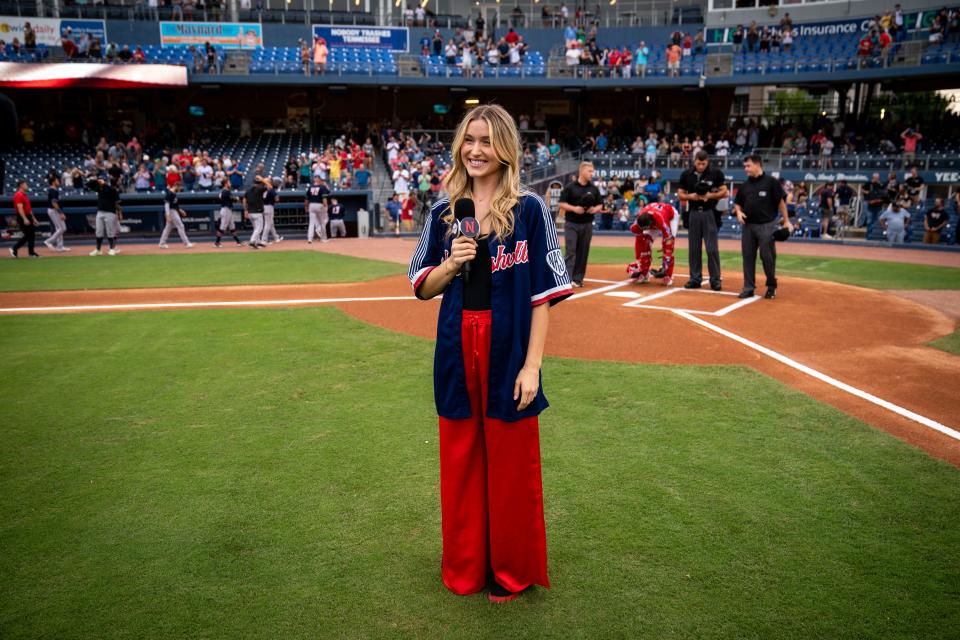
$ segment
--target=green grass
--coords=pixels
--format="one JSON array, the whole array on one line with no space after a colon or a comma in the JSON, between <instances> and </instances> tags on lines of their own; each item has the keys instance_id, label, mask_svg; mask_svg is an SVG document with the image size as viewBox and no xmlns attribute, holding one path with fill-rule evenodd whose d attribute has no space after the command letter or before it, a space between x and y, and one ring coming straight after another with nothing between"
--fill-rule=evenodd
<instances>
[{"instance_id":1,"label":"green grass","mask_svg":"<svg viewBox=\"0 0 960 640\"><path fill-rule=\"evenodd\" d=\"M928 344L934 347L953 354L960 355L960 328L952 334L943 337Z\"/></svg>"},{"instance_id":2,"label":"green grass","mask_svg":"<svg viewBox=\"0 0 960 640\"><path fill-rule=\"evenodd\" d=\"M891 262L829 258L780 254L777 258L777 273L783 275L831 281L877 289L960 289L960 268L940 266L907 264ZM598 264L626 264L634 260L633 248L603 247L592 247L590 251L590 262ZM721 251L721 266L740 271L742 263L741 255L737 252ZM684 269L688 262L688 251L684 248L675 252L678 268Z\"/></svg>"},{"instance_id":3,"label":"green grass","mask_svg":"<svg viewBox=\"0 0 960 640\"><path fill-rule=\"evenodd\" d=\"M543 378L552 405L541 421L546 514L553 590L538 589L507 606L490 605L482 596L454 597L439 579L440 537L436 419L432 402L432 343L361 324L332 308L235 310L0 318L0 345L8 371L0 433L0 627L3 638L565 638L950 638L960 624L960 471L751 370L733 367L645 366L548 358ZM640 380L657 380L657 393L637 391Z\"/></svg>"},{"instance_id":4,"label":"green grass","mask_svg":"<svg viewBox=\"0 0 960 640\"><path fill-rule=\"evenodd\" d=\"M399 264L310 251L241 251L225 249L223 253L211 253L155 255L123 255L112 257L73 256L46 260L0 260L0 291L86 289L266 284L282 284L365 281L405 272L405 268Z\"/></svg>"}]
</instances>

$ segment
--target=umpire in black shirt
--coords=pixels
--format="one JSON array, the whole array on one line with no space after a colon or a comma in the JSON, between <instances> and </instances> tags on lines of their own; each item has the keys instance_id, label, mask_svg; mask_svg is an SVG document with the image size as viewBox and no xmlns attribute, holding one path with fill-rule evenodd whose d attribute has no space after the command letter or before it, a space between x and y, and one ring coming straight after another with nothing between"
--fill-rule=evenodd
<instances>
[{"instance_id":1,"label":"umpire in black shirt","mask_svg":"<svg viewBox=\"0 0 960 640\"><path fill-rule=\"evenodd\" d=\"M586 269L593 229L594 215L602 210L602 200L599 190L592 182L594 167L590 161L580 162L578 178L567 185L561 193L559 207L565 214L564 230L565 250L565 261L568 273L574 286L582 287Z\"/></svg>"},{"instance_id":2,"label":"umpire in black shirt","mask_svg":"<svg viewBox=\"0 0 960 640\"><path fill-rule=\"evenodd\" d=\"M688 209L686 225L689 231L689 260L690 278L683 288L690 289L697 289L701 287L702 277L702 244L706 245L710 285L712 290L717 291L721 290L721 269L718 242L718 221L717 202L721 199L729 196L723 172L711 165L708 154L701 149L694 156L693 166L684 171L680 178L677 194L681 202L686 202Z\"/></svg>"},{"instance_id":3,"label":"umpire in black shirt","mask_svg":"<svg viewBox=\"0 0 960 640\"><path fill-rule=\"evenodd\" d=\"M779 212L785 227L792 233L793 227L789 220L785 199L786 195L779 181L764 173L761 156L753 154L743 159L747 179L740 187L734 201L736 215L742 227L742 249L744 286L739 298L749 298L754 295L755 283L756 257L759 250L766 278L767 293L764 298L771 299L776 297L777 282L775 272L776 254L774 232L780 227L777 217Z\"/></svg>"}]
</instances>

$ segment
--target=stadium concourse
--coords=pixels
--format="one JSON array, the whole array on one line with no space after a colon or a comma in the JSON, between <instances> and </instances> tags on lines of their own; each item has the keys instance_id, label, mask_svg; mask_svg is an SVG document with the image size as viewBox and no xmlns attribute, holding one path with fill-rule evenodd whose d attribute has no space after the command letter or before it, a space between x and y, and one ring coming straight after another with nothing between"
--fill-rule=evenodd
<instances>
[{"instance_id":1,"label":"stadium concourse","mask_svg":"<svg viewBox=\"0 0 960 640\"><path fill-rule=\"evenodd\" d=\"M585 289L556 311L547 347L548 355L592 359L668 364L734 364L752 367L960 467L960 433L945 425L960 425L960 412L951 394L943 394L928 382L935 379L953 389L959 382L955 356L927 348L926 342L951 333L960 314L960 291L908 292L913 301L889 292L793 277L782 278L780 299L773 305L755 298L747 304L730 295L638 284L624 277L622 265L590 265ZM139 311L223 307L295 307L333 304L365 322L433 339L436 316L435 305L414 303L405 277L396 276L365 283L162 288L0 293L0 316L18 313ZM956 253L832 245L821 243L785 243L781 254L850 258L960 267ZM413 238L342 239L320 246L317 251L407 264L415 243ZM657 326L657 346L625 347L621 336L635 334L640 327ZM126 255L161 253L154 244L125 244ZM597 237L597 246L626 248L632 245L626 237ZM610 330L593 333L589 348L584 346L579 334L584 326L605 326ZM739 289L739 273L728 265L724 285L733 292ZM306 243L294 240L272 246L274 251L306 250ZM897 385L890 385L887 376L896 370ZM733 249L737 243L725 241L721 249ZM215 251L211 246L197 245L197 251ZM877 322L876 310L882 309L883 322Z\"/></svg>"}]
</instances>

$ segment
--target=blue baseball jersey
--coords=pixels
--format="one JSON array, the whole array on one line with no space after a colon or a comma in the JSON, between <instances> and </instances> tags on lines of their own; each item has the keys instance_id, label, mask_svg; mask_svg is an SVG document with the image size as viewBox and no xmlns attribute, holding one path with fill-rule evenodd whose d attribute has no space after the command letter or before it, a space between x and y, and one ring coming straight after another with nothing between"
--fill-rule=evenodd
<instances>
[{"instance_id":1,"label":"blue baseball jersey","mask_svg":"<svg viewBox=\"0 0 960 640\"><path fill-rule=\"evenodd\" d=\"M517 410L513 394L516 378L525 361L531 328L532 308L540 304L556 304L573 293L558 240L555 224L543 200L535 194L524 191L514 209L515 226L513 235L503 242L492 233L488 238L491 260L491 293L492 327L487 417L510 422L537 415L548 406L541 384L534 401L522 411ZM450 419L470 418L472 411L466 386L461 334L463 291L462 277L457 275L444 290L438 320L434 368L434 391L438 415ZM450 225L442 219L449 214L449 199L445 198L433 204L410 265L408 276L415 293L430 272L449 256L454 235L449 233Z\"/></svg>"}]
</instances>

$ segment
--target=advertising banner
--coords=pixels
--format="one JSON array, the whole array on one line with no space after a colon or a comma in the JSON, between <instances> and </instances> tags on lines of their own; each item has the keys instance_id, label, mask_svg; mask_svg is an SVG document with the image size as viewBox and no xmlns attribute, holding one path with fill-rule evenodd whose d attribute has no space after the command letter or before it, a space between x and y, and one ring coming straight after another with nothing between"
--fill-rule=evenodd
<instances>
[{"instance_id":1,"label":"advertising banner","mask_svg":"<svg viewBox=\"0 0 960 640\"><path fill-rule=\"evenodd\" d=\"M160 39L162 47L193 46L202 46L208 42L212 45L224 48L233 48L254 49L263 47L263 38L261 25L257 23L177 22L160 22Z\"/></svg>"},{"instance_id":2,"label":"advertising banner","mask_svg":"<svg viewBox=\"0 0 960 640\"><path fill-rule=\"evenodd\" d=\"M61 45L61 35L69 29L73 40L78 41L82 33L89 33L91 37L99 38L102 44L106 44L106 29L104 20L55 19L50 18L22 17L0 16L0 38L10 44L15 37L24 44L24 27L28 22L35 33L38 45L57 46Z\"/></svg>"},{"instance_id":3,"label":"advertising banner","mask_svg":"<svg viewBox=\"0 0 960 640\"><path fill-rule=\"evenodd\" d=\"M328 46L385 48L395 52L406 52L408 48L409 35L408 28L368 27L313 25L313 36L323 38Z\"/></svg>"}]
</instances>

